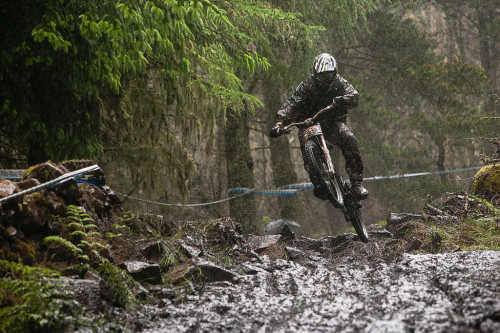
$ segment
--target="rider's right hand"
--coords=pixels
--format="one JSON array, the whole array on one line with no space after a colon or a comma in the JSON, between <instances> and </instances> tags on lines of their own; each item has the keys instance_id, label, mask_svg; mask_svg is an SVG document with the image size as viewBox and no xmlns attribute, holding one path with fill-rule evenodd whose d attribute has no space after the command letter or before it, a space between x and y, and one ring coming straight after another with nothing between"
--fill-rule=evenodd
<instances>
[{"instance_id":1,"label":"rider's right hand","mask_svg":"<svg viewBox=\"0 0 500 333\"><path fill-rule=\"evenodd\" d=\"M280 125L281 124L277 124L271 129L270 134L270 135L272 138L276 138L283 134L287 134L290 132L285 130L284 126Z\"/></svg>"}]
</instances>

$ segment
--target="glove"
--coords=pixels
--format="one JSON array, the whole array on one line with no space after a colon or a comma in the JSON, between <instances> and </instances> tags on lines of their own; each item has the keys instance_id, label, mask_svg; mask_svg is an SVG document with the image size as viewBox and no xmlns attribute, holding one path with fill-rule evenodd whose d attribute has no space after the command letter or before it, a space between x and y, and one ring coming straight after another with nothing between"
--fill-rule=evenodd
<instances>
[{"instance_id":1,"label":"glove","mask_svg":"<svg viewBox=\"0 0 500 333\"><path fill-rule=\"evenodd\" d=\"M285 129L282 125L276 124L271 130L270 135L272 138L276 138L282 135L282 134L286 134L290 133L290 131Z\"/></svg>"}]
</instances>

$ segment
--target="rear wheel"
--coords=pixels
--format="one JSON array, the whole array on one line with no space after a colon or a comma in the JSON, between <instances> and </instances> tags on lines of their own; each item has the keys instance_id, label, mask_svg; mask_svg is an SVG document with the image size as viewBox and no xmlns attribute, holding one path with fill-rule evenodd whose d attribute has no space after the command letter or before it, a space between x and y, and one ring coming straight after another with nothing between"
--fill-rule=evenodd
<instances>
[{"instance_id":1,"label":"rear wheel","mask_svg":"<svg viewBox=\"0 0 500 333\"><path fill-rule=\"evenodd\" d=\"M339 208L343 207L344 203L344 199L340 184L335 178L329 175L325 156L319 143L314 140L310 140L305 143L305 157L308 161L308 163L313 169L313 170L325 185L329 193L329 199L334 206L334 207Z\"/></svg>"},{"instance_id":2,"label":"rear wheel","mask_svg":"<svg viewBox=\"0 0 500 333\"><path fill-rule=\"evenodd\" d=\"M359 237L362 242L369 242L368 234L364 224L362 221L362 217L360 207L361 209L361 205L358 200L354 199L352 193L346 194L344 206L342 209L345 217L347 221L351 223L355 229Z\"/></svg>"}]
</instances>

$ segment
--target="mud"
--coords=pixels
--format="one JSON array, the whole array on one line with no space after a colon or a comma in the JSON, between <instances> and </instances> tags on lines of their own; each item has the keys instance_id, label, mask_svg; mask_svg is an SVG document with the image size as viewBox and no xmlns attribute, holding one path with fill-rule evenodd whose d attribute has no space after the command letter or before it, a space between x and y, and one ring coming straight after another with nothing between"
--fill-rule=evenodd
<instances>
[{"instance_id":1,"label":"mud","mask_svg":"<svg viewBox=\"0 0 500 333\"><path fill-rule=\"evenodd\" d=\"M141 318L134 330L141 332L484 332L500 332L500 252L484 251L418 255L404 254L392 261L377 259L377 246L377 242L361 245L364 256L332 257L325 247L317 246L316 251L310 249L312 243L321 241L303 239L286 248L291 260L272 260L265 256L259 257L232 267L239 277L234 281L208 283L181 298L163 299L155 306L150 306L140 309L136 319Z\"/></svg>"}]
</instances>

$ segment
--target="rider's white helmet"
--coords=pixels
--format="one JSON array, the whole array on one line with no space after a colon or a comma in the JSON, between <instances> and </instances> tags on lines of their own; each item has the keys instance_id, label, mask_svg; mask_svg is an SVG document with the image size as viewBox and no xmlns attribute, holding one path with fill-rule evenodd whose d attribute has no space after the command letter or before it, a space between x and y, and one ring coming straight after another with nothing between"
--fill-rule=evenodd
<instances>
[{"instance_id":1,"label":"rider's white helmet","mask_svg":"<svg viewBox=\"0 0 500 333\"><path fill-rule=\"evenodd\" d=\"M334 57L327 53L322 53L315 58L313 66L313 70L314 76L318 78L324 75L331 77L336 76L338 71L337 67L337 63Z\"/></svg>"}]
</instances>

